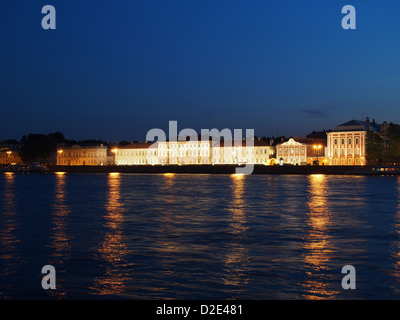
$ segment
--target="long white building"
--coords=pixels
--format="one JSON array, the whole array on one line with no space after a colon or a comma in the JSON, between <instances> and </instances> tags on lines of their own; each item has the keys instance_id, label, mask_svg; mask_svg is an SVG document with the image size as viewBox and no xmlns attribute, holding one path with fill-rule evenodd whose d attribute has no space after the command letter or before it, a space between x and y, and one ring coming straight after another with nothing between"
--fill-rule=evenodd
<instances>
[{"instance_id":1,"label":"long white building","mask_svg":"<svg viewBox=\"0 0 400 320\"><path fill-rule=\"evenodd\" d=\"M160 141L156 143L132 143L123 147L114 149L116 165L145 165L158 164L165 165L169 164L180 165L223 164L271 164L271 160L275 153L275 147L270 145L266 141L259 139L253 140L247 145L245 140L241 141L219 142L215 143L210 139L208 140L167 141Z\"/></svg>"}]
</instances>

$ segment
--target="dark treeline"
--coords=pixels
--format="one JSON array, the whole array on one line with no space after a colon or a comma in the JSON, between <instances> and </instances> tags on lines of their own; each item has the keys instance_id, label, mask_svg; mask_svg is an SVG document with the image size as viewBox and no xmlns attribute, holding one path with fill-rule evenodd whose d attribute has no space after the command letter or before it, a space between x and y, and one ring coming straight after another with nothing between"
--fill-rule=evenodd
<instances>
[{"instance_id":1,"label":"dark treeline","mask_svg":"<svg viewBox=\"0 0 400 320\"><path fill-rule=\"evenodd\" d=\"M367 132L366 145L366 149L367 161L369 165L385 164L396 164L400 163L400 125L392 123L385 125L379 132L373 132L371 131Z\"/></svg>"}]
</instances>

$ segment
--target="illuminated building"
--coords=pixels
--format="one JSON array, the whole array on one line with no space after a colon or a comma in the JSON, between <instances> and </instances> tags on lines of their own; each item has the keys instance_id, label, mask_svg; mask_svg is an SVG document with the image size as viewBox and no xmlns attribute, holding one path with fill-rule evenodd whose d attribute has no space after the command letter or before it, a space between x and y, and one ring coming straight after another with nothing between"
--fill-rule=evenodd
<instances>
[{"instance_id":1,"label":"illuminated building","mask_svg":"<svg viewBox=\"0 0 400 320\"><path fill-rule=\"evenodd\" d=\"M362 166L366 164L365 158L366 156L366 138L368 130L378 132L380 126L376 124L374 120L370 123L368 117L364 123L364 121L352 120L335 127L333 131L327 133L328 139L327 156L329 165L360 165Z\"/></svg>"},{"instance_id":2,"label":"illuminated building","mask_svg":"<svg viewBox=\"0 0 400 320\"><path fill-rule=\"evenodd\" d=\"M326 142L322 140L318 140L302 138L290 138L288 141L277 145L276 150L276 157L277 161L281 164L302 165L311 165L318 164L325 165L327 161L326 162L325 153L326 148L325 146Z\"/></svg>"},{"instance_id":3,"label":"illuminated building","mask_svg":"<svg viewBox=\"0 0 400 320\"><path fill-rule=\"evenodd\" d=\"M232 141L229 143L223 141L219 143L214 144L212 148L212 164L262 164L267 165L271 164L271 160L274 159L275 151L275 147L268 144L265 140L259 139L254 139L248 146L244 138L242 141Z\"/></svg>"},{"instance_id":4,"label":"illuminated building","mask_svg":"<svg viewBox=\"0 0 400 320\"><path fill-rule=\"evenodd\" d=\"M188 139L184 141L176 141L172 140L166 141L158 141L158 159L160 164L176 164L180 165L199 164L211 164L211 140L200 140L194 139L192 140Z\"/></svg>"},{"instance_id":5,"label":"illuminated building","mask_svg":"<svg viewBox=\"0 0 400 320\"><path fill-rule=\"evenodd\" d=\"M277 145L276 150L276 157L277 161L284 164L301 165L307 165L307 145L296 141L292 137L288 141Z\"/></svg>"},{"instance_id":6,"label":"illuminated building","mask_svg":"<svg viewBox=\"0 0 400 320\"><path fill-rule=\"evenodd\" d=\"M177 165L238 164L270 164L275 152L275 147L260 139L252 141L251 145L246 146L246 141L232 141L232 145L222 142L213 144L212 139L202 140L188 139L183 141L177 141L173 140L165 141L159 141L156 143L133 143L123 147L114 150L115 154L115 164L120 165L135 165L158 164L164 165L168 164Z\"/></svg>"},{"instance_id":7,"label":"illuminated building","mask_svg":"<svg viewBox=\"0 0 400 320\"><path fill-rule=\"evenodd\" d=\"M60 165L107 165L108 158L107 157L107 147L102 144L97 146L82 146L78 145L68 146L58 148L57 153L57 164Z\"/></svg>"},{"instance_id":8,"label":"illuminated building","mask_svg":"<svg viewBox=\"0 0 400 320\"><path fill-rule=\"evenodd\" d=\"M1 150L0 151L0 165L15 165L22 164L22 161L18 150L12 150L8 148L6 148Z\"/></svg>"},{"instance_id":9,"label":"illuminated building","mask_svg":"<svg viewBox=\"0 0 400 320\"><path fill-rule=\"evenodd\" d=\"M158 155L157 145L152 146L155 148L150 148L153 143L144 142L146 143L132 143L125 146L112 149L115 154L115 165L140 165L157 164L158 162L157 153Z\"/></svg>"}]
</instances>

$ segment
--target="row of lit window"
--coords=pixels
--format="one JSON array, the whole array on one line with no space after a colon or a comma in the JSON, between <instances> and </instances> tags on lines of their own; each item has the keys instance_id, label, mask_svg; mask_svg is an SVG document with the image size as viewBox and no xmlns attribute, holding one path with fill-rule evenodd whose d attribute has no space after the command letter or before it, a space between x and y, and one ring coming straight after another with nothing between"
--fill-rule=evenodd
<instances>
[{"instance_id":1,"label":"row of lit window","mask_svg":"<svg viewBox=\"0 0 400 320\"><path fill-rule=\"evenodd\" d=\"M346 165L346 163L345 159L342 158L340 162L341 165ZM347 165L353 165L353 162L351 158L349 160L348 158ZM355 165L359 165L360 163L358 158L356 158L355 161ZM338 165L338 159L334 159L333 164L334 165Z\"/></svg>"},{"instance_id":2,"label":"row of lit window","mask_svg":"<svg viewBox=\"0 0 400 320\"><path fill-rule=\"evenodd\" d=\"M340 156L341 154L342 156L346 155L346 149L342 148L341 150L340 148ZM358 148L356 148L354 154L356 155L360 155L360 149ZM353 150L349 148L347 152L347 155L351 155L353 154ZM339 155L339 151L338 151L339 149L335 148L337 149L334 149L334 155Z\"/></svg>"},{"instance_id":3,"label":"row of lit window","mask_svg":"<svg viewBox=\"0 0 400 320\"><path fill-rule=\"evenodd\" d=\"M345 139L343 138L339 140L341 140L341 145L345 145ZM359 138L355 138L355 144L358 145L359 145ZM336 137L334 140L334 145L337 145L338 144L338 140ZM351 145L352 144L352 140L350 137L348 140L348 145Z\"/></svg>"}]
</instances>

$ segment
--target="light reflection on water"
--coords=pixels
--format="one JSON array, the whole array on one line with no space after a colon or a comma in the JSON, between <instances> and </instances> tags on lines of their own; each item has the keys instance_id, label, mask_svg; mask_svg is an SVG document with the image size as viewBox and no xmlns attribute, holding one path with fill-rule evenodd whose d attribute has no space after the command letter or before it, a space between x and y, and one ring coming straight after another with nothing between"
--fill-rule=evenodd
<instances>
[{"instance_id":1,"label":"light reflection on water","mask_svg":"<svg viewBox=\"0 0 400 320\"><path fill-rule=\"evenodd\" d=\"M105 271L102 275L94 279L94 285L92 288L96 294L103 295L121 295L127 292L130 273L135 271L132 268L133 263L128 263L125 259L127 252L127 242L121 228L124 222L124 216L125 210L121 198L121 178L119 173L110 173L107 178L107 194L106 211L103 240L97 249L101 261L104 261Z\"/></svg>"},{"instance_id":2,"label":"light reflection on water","mask_svg":"<svg viewBox=\"0 0 400 320\"><path fill-rule=\"evenodd\" d=\"M400 242L399 238L400 234L400 176L397 180L397 191L398 195L397 202L397 210L394 221L393 226L393 231L397 237L395 241L393 241L392 246L393 250L391 254L393 261L393 267L394 269L393 274L395 278L393 285L393 289L399 296L400 292Z\"/></svg>"},{"instance_id":3,"label":"light reflection on water","mask_svg":"<svg viewBox=\"0 0 400 320\"><path fill-rule=\"evenodd\" d=\"M319 175L299 176L187 175L71 174L39 175L0 174L0 273L0 298L93 298L100 297L144 299L287 299L400 298L400 182L398 178L330 176ZM57 291L44 293L39 287L38 267L48 263L55 265L57 272ZM341 266L352 263L357 269L357 290L352 292L341 290Z\"/></svg>"},{"instance_id":4,"label":"light reflection on water","mask_svg":"<svg viewBox=\"0 0 400 320\"><path fill-rule=\"evenodd\" d=\"M327 202L328 194L327 177L323 175L309 175L308 199L307 203L308 209L306 213L306 224L305 228L306 232L304 239L304 247L305 255L304 259L305 265L306 280L303 284L305 292L304 298L311 299L334 298L337 290L332 289L329 282L324 279L324 271L328 270L330 261L332 254L336 249L332 243L331 236L328 231L331 226L331 214Z\"/></svg>"},{"instance_id":5,"label":"light reflection on water","mask_svg":"<svg viewBox=\"0 0 400 320\"><path fill-rule=\"evenodd\" d=\"M240 291L240 286L244 286L248 283L247 266L248 248L244 245L242 240L245 234L248 229L244 196L245 190L245 175L231 174L232 181L231 185L232 195L232 200L228 209L229 213L228 219L230 228L229 232L234 235L233 240L228 245L224 263L226 272L222 277L224 284L233 287L234 292Z\"/></svg>"},{"instance_id":6,"label":"light reflection on water","mask_svg":"<svg viewBox=\"0 0 400 320\"><path fill-rule=\"evenodd\" d=\"M67 232L68 217L70 213L66 201L68 195L66 189L66 174L60 172L55 174L56 183L55 188L55 197L52 208L52 234L50 238L50 243L48 246L50 250L50 254L51 260L48 262L52 265L62 266L69 257L71 246L71 240ZM62 274L64 268L58 268L57 285L57 290L48 291L49 294L59 298L63 298L67 296L67 294L64 288L64 284L65 280Z\"/></svg>"},{"instance_id":7,"label":"light reflection on water","mask_svg":"<svg viewBox=\"0 0 400 320\"><path fill-rule=\"evenodd\" d=\"M2 201L2 205L0 217L1 230L0 235L0 277L13 276L17 273L15 269L20 260L18 247L19 241L16 234L18 225L14 190L15 188L15 174L10 172L4 175L4 187ZM0 298L9 298L7 291L11 289L11 285L8 284L4 287L0 286Z\"/></svg>"}]
</instances>

